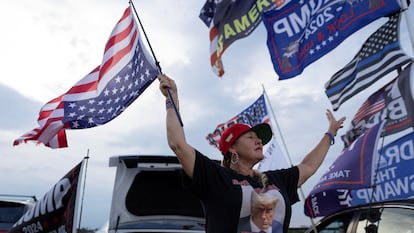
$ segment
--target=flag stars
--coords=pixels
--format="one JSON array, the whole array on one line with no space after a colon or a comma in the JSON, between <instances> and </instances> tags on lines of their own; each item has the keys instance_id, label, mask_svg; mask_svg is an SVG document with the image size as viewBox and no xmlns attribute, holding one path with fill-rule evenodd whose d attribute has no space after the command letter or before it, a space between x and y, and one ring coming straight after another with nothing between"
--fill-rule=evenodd
<instances>
[{"instance_id":1,"label":"flag stars","mask_svg":"<svg viewBox=\"0 0 414 233\"><path fill-rule=\"evenodd\" d=\"M91 108L87 111L90 113L93 113L97 110L95 108Z\"/></svg>"},{"instance_id":2,"label":"flag stars","mask_svg":"<svg viewBox=\"0 0 414 233\"><path fill-rule=\"evenodd\" d=\"M94 105L95 101L95 99L91 99L87 102L91 105Z\"/></svg>"},{"instance_id":3,"label":"flag stars","mask_svg":"<svg viewBox=\"0 0 414 233\"><path fill-rule=\"evenodd\" d=\"M115 86L112 90L112 94L115 95L117 94L118 90Z\"/></svg>"},{"instance_id":4,"label":"flag stars","mask_svg":"<svg viewBox=\"0 0 414 233\"><path fill-rule=\"evenodd\" d=\"M129 80L130 76L131 75L127 74L124 76L124 80L126 81Z\"/></svg>"},{"instance_id":5,"label":"flag stars","mask_svg":"<svg viewBox=\"0 0 414 233\"><path fill-rule=\"evenodd\" d=\"M80 106L78 110L80 111L84 111L86 108L86 107L82 105L83 106Z\"/></svg>"},{"instance_id":6,"label":"flag stars","mask_svg":"<svg viewBox=\"0 0 414 233\"><path fill-rule=\"evenodd\" d=\"M121 81L121 77L119 76L118 75L115 79L115 83L120 83Z\"/></svg>"},{"instance_id":7,"label":"flag stars","mask_svg":"<svg viewBox=\"0 0 414 233\"><path fill-rule=\"evenodd\" d=\"M106 96L108 96L110 92L108 89L105 89L104 94Z\"/></svg>"},{"instance_id":8,"label":"flag stars","mask_svg":"<svg viewBox=\"0 0 414 233\"><path fill-rule=\"evenodd\" d=\"M69 103L69 108L75 108L77 106L76 103L72 102L73 103Z\"/></svg>"},{"instance_id":9,"label":"flag stars","mask_svg":"<svg viewBox=\"0 0 414 233\"><path fill-rule=\"evenodd\" d=\"M68 114L70 118L72 118L76 117L77 113L76 115L76 112L72 112Z\"/></svg>"},{"instance_id":10,"label":"flag stars","mask_svg":"<svg viewBox=\"0 0 414 233\"><path fill-rule=\"evenodd\" d=\"M95 124L94 121L93 117L89 117L91 118L88 118L88 124L92 125Z\"/></svg>"},{"instance_id":11,"label":"flag stars","mask_svg":"<svg viewBox=\"0 0 414 233\"><path fill-rule=\"evenodd\" d=\"M79 121L72 121L72 128L79 128L80 126L81 125L77 122Z\"/></svg>"}]
</instances>

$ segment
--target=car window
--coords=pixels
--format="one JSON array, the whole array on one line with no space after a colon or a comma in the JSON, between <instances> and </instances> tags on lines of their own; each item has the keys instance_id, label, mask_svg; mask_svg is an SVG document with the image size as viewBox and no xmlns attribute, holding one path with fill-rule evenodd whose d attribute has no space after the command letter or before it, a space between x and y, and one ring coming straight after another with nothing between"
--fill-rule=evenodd
<instances>
[{"instance_id":1,"label":"car window","mask_svg":"<svg viewBox=\"0 0 414 233\"><path fill-rule=\"evenodd\" d=\"M0 202L0 229L6 229L6 230L10 229L13 224L24 214L25 210L26 210L24 205L19 204L11 203Z\"/></svg>"},{"instance_id":2,"label":"car window","mask_svg":"<svg viewBox=\"0 0 414 233\"><path fill-rule=\"evenodd\" d=\"M369 213L362 214L358 223L357 229L356 233L387 233L391 232L396 233L414 233L414 210L410 209L396 208L385 208L380 210L374 210L373 212Z\"/></svg>"},{"instance_id":3,"label":"car window","mask_svg":"<svg viewBox=\"0 0 414 233\"><path fill-rule=\"evenodd\" d=\"M343 214L335 217L330 220L327 221L317 227L317 232L320 233L346 233L350 223L353 215L352 213L347 213L349 214ZM315 232L311 231L311 233Z\"/></svg>"}]
</instances>

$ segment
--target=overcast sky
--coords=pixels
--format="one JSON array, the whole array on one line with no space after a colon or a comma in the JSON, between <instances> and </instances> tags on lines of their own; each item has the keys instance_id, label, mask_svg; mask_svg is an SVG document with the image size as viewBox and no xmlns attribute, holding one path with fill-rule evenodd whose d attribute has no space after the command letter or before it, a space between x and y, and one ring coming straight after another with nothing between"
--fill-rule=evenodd
<instances>
[{"instance_id":1,"label":"overcast sky","mask_svg":"<svg viewBox=\"0 0 414 233\"><path fill-rule=\"evenodd\" d=\"M37 121L39 110L45 103L66 91L101 62L104 47L110 33L128 5L128 1L84 0L41 0L35 1L22 0L18 1L2 1L0 8L0 20L2 27L0 62L0 105L2 112L0 123L0 194L34 195L39 199L63 176L89 153L90 158L88 166L81 227L98 228L104 225L108 218L115 172L115 168L108 166L109 157L116 155L137 154L172 154L166 143L164 97L158 92L158 81L154 82L124 113L105 125L89 129L67 131L69 148L53 149L29 143L13 147L13 141L21 135L38 126ZM359 49L363 41L386 20L381 19L355 33L334 50L308 67L301 75L289 80L279 81L271 63L266 43L266 32L262 24L248 37L235 42L224 54L223 61L226 74L220 79L212 72L209 62L209 30L197 16L205 1L191 1L179 0L173 1L151 0L147 1L135 1L136 8L164 73L175 79L179 89L181 114L189 143L211 158L220 159L220 152L209 145L205 138L216 126L237 114L254 102L262 93L264 87L268 95L290 156L294 164L299 163L320 139L328 127L324 111L331 106L324 92L324 85L334 73L348 63ZM391 80L391 76L346 102L335 114L338 118L346 115L345 129L362 102L375 90ZM329 165L339 155L343 144L338 137L320 170L302 187L306 196ZM310 221L303 213L303 201L294 205L292 226L309 225ZM412 56L413 52L404 20L401 29L401 44L405 51ZM414 15L411 7L409 16L413 19Z\"/></svg>"}]
</instances>

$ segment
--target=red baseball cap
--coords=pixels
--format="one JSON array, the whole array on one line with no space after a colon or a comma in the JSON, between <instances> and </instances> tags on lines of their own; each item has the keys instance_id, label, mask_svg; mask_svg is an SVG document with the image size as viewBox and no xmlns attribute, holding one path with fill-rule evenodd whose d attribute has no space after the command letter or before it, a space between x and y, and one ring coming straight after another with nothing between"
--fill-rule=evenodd
<instances>
[{"instance_id":1,"label":"red baseball cap","mask_svg":"<svg viewBox=\"0 0 414 233\"><path fill-rule=\"evenodd\" d=\"M219 149L225 157L227 153L232 144L242 135L247 132L251 131L255 132L262 141L263 146L264 145L266 144L271 140L272 136L272 132L271 128L269 124L265 123L258 124L252 127L247 124L237 123L236 123L225 129L221 136L219 143Z\"/></svg>"}]
</instances>

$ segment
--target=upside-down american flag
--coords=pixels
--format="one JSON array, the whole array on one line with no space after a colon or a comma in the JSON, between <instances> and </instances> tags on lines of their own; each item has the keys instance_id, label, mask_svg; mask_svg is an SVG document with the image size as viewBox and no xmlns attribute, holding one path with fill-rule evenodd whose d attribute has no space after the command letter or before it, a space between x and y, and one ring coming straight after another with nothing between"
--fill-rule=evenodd
<instances>
[{"instance_id":1,"label":"upside-down american flag","mask_svg":"<svg viewBox=\"0 0 414 233\"><path fill-rule=\"evenodd\" d=\"M153 59L144 47L139 32L138 25L133 15L131 7L128 7L112 31L105 47L102 63L94 69L65 93L47 103L41 108L38 119L39 127L23 135L14 141L14 145L18 145L24 142L31 141L35 141L51 148L62 148L68 146L66 136L65 129L81 129L94 127L107 123L122 113L155 79L159 72Z\"/></svg>"}]
</instances>

